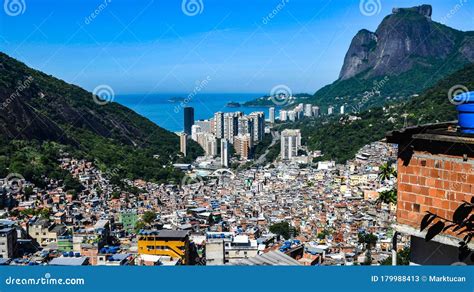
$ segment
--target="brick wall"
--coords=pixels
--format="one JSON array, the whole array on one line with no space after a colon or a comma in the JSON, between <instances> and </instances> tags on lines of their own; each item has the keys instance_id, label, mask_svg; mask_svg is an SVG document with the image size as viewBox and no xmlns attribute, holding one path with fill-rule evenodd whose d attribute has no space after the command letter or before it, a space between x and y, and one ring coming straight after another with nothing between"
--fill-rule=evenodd
<instances>
[{"instance_id":1,"label":"brick wall","mask_svg":"<svg viewBox=\"0 0 474 292\"><path fill-rule=\"evenodd\" d=\"M406 167L401 159L398 160L398 198L397 219L398 223L409 225L418 229L423 216L429 211L445 218L452 219L453 212L460 204L464 200L469 202L474 193L474 161L471 159L465 162L462 157L456 156L432 154L424 152L415 151Z\"/></svg>"}]
</instances>

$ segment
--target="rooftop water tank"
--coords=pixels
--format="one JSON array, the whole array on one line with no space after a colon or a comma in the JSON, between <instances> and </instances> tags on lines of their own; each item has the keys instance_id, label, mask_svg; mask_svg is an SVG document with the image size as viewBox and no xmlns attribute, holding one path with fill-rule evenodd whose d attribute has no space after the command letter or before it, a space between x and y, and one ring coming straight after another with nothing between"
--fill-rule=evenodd
<instances>
[{"instance_id":1,"label":"rooftop water tank","mask_svg":"<svg viewBox=\"0 0 474 292\"><path fill-rule=\"evenodd\" d=\"M474 92L467 92L462 94L458 95L453 98L453 102L456 104L456 108L458 112L458 123L461 129L461 132L467 134L474 134Z\"/></svg>"}]
</instances>

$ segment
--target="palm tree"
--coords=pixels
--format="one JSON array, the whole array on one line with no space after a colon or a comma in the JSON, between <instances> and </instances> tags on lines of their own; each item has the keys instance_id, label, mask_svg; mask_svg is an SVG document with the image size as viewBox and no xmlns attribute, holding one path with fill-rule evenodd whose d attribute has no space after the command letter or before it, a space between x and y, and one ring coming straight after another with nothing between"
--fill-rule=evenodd
<instances>
[{"instance_id":1,"label":"palm tree","mask_svg":"<svg viewBox=\"0 0 474 292\"><path fill-rule=\"evenodd\" d=\"M379 182L384 182L391 179L392 178L396 178L397 176L397 172L392 164L392 162L387 162L380 166L380 170L378 176ZM396 204L397 202L397 191L396 187L389 190L382 191L380 194L378 199L376 200L376 204L384 203L388 204L393 203L391 204Z\"/></svg>"},{"instance_id":2,"label":"palm tree","mask_svg":"<svg viewBox=\"0 0 474 292\"><path fill-rule=\"evenodd\" d=\"M387 162L380 166L380 170L378 176L379 181L382 182L389 180L393 177L397 177L397 172L393 166L392 167L392 162Z\"/></svg>"},{"instance_id":3,"label":"palm tree","mask_svg":"<svg viewBox=\"0 0 474 292\"><path fill-rule=\"evenodd\" d=\"M397 202L397 190L395 189L390 189L392 190L387 190L383 191L379 194L379 198L376 201L377 204L382 202L388 204L393 203L391 204L396 204Z\"/></svg>"}]
</instances>

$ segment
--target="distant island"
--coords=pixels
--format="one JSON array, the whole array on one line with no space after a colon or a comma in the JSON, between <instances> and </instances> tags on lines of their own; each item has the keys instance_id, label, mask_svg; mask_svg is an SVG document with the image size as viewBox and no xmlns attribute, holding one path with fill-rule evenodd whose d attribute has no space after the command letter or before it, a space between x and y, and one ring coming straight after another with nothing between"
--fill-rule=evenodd
<instances>
[{"instance_id":1,"label":"distant island","mask_svg":"<svg viewBox=\"0 0 474 292\"><path fill-rule=\"evenodd\" d=\"M173 97L167 100L172 103L184 102L185 100L185 98L179 97Z\"/></svg>"},{"instance_id":2,"label":"distant island","mask_svg":"<svg viewBox=\"0 0 474 292\"><path fill-rule=\"evenodd\" d=\"M241 107L241 104L237 102L231 102L233 101L229 102L226 104L226 107L233 108L237 108Z\"/></svg>"}]
</instances>

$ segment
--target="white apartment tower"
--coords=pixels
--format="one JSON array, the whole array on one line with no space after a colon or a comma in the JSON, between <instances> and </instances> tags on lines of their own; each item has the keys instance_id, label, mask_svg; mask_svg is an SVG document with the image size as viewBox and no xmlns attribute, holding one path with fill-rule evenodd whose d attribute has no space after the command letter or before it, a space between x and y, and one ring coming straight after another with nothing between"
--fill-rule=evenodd
<instances>
[{"instance_id":1,"label":"white apartment tower","mask_svg":"<svg viewBox=\"0 0 474 292\"><path fill-rule=\"evenodd\" d=\"M299 129L287 129L281 132L281 159L284 160L289 160L293 158L294 157L298 156L298 150L300 149L301 145L301 133Z\"/></svg>"},{"instance_id":2,"label":"white apartment tower","mask_svg":"<svg viewBox=\"0 0 474 292\"><path fill-rule=\"evenodd\" d=\"M187 154L187 139L188 135L184 132L179 134L180 140L180 151L185 157Z\"/></svg>"},{"instance_id":3,"label":"white apartment tower","mask_svg":"<svg viewBox=\"0 0 474 292\"><path fill-rule=\"evenodd\" d=\"M310 104L305 104L304 111L304 116L309 117L313 116L312 107L312 105Z\"/></svg>"},{"instance_id":4,"label":"white apartment tower","mask_svg":"<svg viewBox=\"0 0 474 292\"><path fill-rule=\"evenodd\" d=\"M270 107L269 110L269 120L272 125L275 123L275 109L274 107Z\"/></svg>"},{"instance_id":5,"label":"white apartment tower","mask_svg":"<svg viewBox=\"0 0 474 292\"><path fill-rule=\"evenodd\" d=\"M222 112L216 112L214 115L214 133L216 137L216 138L220 139L224 137L224 113Z\"/></svg>"},{"instance_id":6,"label":"white apartment tower","mask_svg":"<svg viewBox=\"0 0 474 292\"><path fill-rule=\"evenodd\" d=\"M221 166L226 168L229 167L229 144L228 140L224 138L225 139L221 139Z\"/></svg>"},{"instance_id":7,"label":"white apartment tower","mask_svg":"<svg viewBox=\"0 0 474 292\"><path fill-rule=\"evenodd\" d=\"M197 141L197 137L198 133L201 133L202 131L202 130L201 126L197 125L192 125L191 130L191 136L192 140Z\"/></svg>"}]
</instances>

